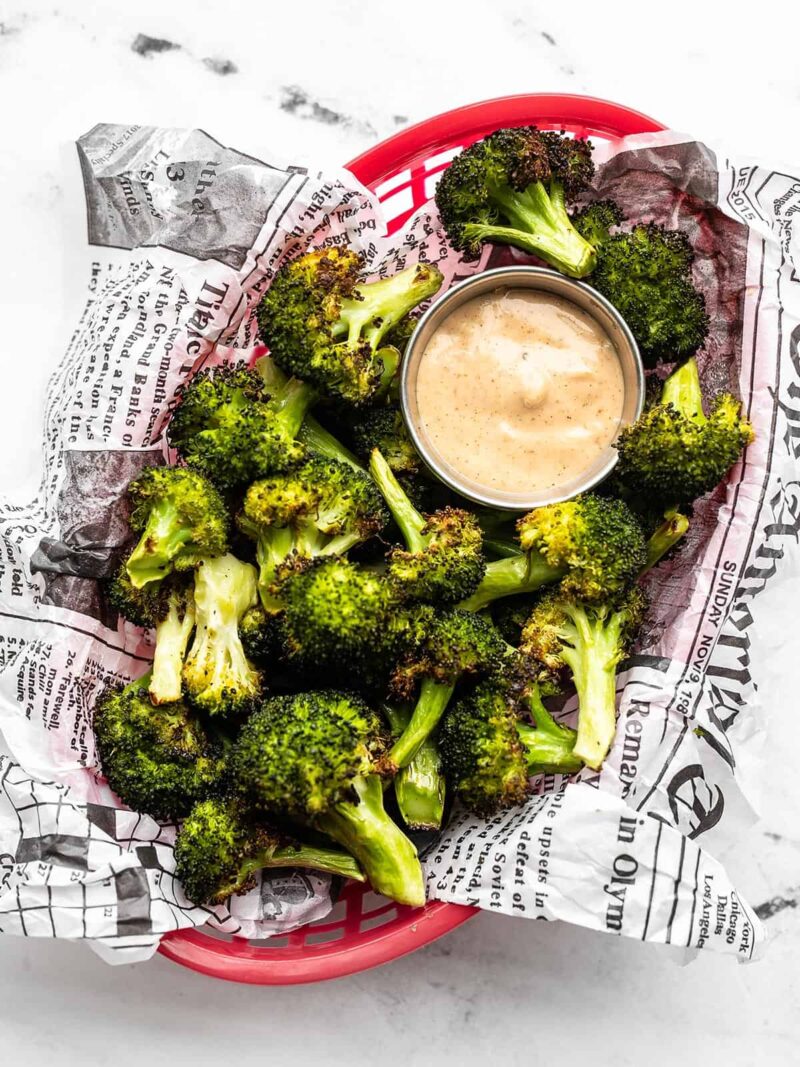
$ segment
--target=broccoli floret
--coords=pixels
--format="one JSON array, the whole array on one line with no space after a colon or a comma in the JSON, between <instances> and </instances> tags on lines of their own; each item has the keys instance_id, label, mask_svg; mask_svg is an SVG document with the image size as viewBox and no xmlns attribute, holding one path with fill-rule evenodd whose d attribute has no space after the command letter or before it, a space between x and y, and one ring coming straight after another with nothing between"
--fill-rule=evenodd
<instances>
[{"instance_id":1,"label":"broccoli floret","mask_svg":"<svg viewBox=\"0 0 800 1067\"><path fill-rule=\"evenodd\" d=\"M354 454L326 428L319 423L311 413L307 413L298 433L298 440L310 453L347 464L359 471L364 469ZM268 392L272 395L282 395L290 379L267 354L256 360L254 368L264 382Z\"/></svg>"},{"instance_id":2,"label":"broccoli floret","mask_svg":"<svg viewBox=\"0 0 800 1067\"><path fill-rule=\"evenodd\" d=\"M741 403L728 393L718 395L708 416L703 413L702 395L696 361L691 358L665 381L659 403L652 406L632 425L623 429L616 443L619 454L616 475L625 492L644 502L661 507L686 504L715 487L722 479L754 437L752 426L742 414Z\"/></svg>"},{"instance_id":3,"label":"broccoli floret","mask_svg":"<svg viewBox=\"0 0 800 1067\"><path fill-rule=\"evenodd\" d=\"M255 568L229 554L216 559L204 561L196 573L194 597L196 614L196 631L183 670L183 678L190 701L198 708L211 715L235 715L249 710L261 692L261 677L259 672L247 659L238 630L241 619L257 601L257 580Z\"/></svg>"},{"instance_id":4,"label":"broccoli floret","mask_svg":"<svg viewBox=\"0 0 800 1067\"><path fill-rule=\"evenodd\" d=\"M428 736L407 766L399 770L393 780L393 785L398 809L405 824L412 830L434 831L441 827L444 813L445 784L438 744L433 736ZM410 722L412 710L409 706L384 704L383 709L395 737L399 737Z\"/></svg>"},{"instance_id":5,"label":"broccoli floret","mask_svg":"<svg viewBox=\"0 0 800 1067\"><path fill-rule=\"evenodd\" d=\"M262 869L280 867L303 867L328 872L358 881L364 881L364 876L355 860L340 850L321 848L293 842L278 830L262 822L253 821L238 798L210 798L195 805L180 828L175 845L176 875L183 885L187 897L196 904L220 904L236 893L244 893L256 884L255 874Z\"/></svg>"},{"instance_id":6,"label":"broccoli floret","mask_svg":"<svg viewBox=\"0 0 800 1067\"><path fill-rule=\"evenodd\" d=\"M128 485L128 495L131 503L130 526L141 537L125 565L133 588L139 589L151 582L159 581L174 570L191 570L204 558L222 555L227 551L229 521L224 503L219 493L208 480L198 473L184 468L166 467L148 467Z\"/></svg>"},{"instance_id":7,"label":"broccoli floret","mask_svg":"<svg viewBox=\"0 0 800 1067\"><path fill-rule=\"evenodd\" d=\"M381 453L376 448L370 458L370 472L382 493L406 543L407 549L392 549L388 556L388 575L402 596L441 603L453 603L471 595L478 586L485 572L485 563L482 552L482 533L475 515L462 509L448 507L437 511L425 518L414 507Z\"/></svg>"},{"instance_id":8,"label":"broccoli floret","mask_svg":"<svg viewBox=\"0 0 800 1067\"><path fill-rule=\"evenodd\" d=\"M401 353L385 342L386 337L412 309L439 290L444 276L435 266L420 263L390 277L366 284L363 280L364 259L354 251L334 249L307 253L281 268L260 305L258 315L261 334L279 368L317 386L323 393L360 406L381 390L388 387L397 370Z\"/></svg>"},{"instance_id":9,"label":"broccoli floret","mask_svg":"<svg viewBox=\"0 0 800 1067\"><path fill-rule=\"evenodd\" d=\"M417 474L421 467L421 460L408 433L404 420L399 408L391 406L377 407L359 413L351 429L352 443L359 456L368 462L374 449L378 449L394 474L398 476Z\"/></svg>"},{"instance_id":10,"label":"broccoli floret","mask_svg":"<svg viewBox=\"0 0 800 1067\"><path fill-rule=\"evenodd\" d=\"M389 621L396 608L396 598L390 585L383 575L339 557L322 557L311 561L302 559L290 560L280 568L276 582L276 595L284 608L283 627L286 650L291 658L309 665L348 663L354 661L365 671L369 671L371 662L376 664L387 641Z\"/></svg>"},{"instance_id":11,"label":"broccoli floret","mask_svg":"<svg viewBox=\"0 0 800 1067\"><path fill-rule=\"evenodd\" d=\"M392 677L393 690L403 697L409 697L420 679L419 694L408 724L392 747L390 757L397 768L407 767L424 742L434 731L451 698L456 685L462 678L483 674L498 674L507 663L509 647L490 621L480 615L455 609L434 613L424 604L408 613L418 613L419 622L416 628L416 640L407 639L407 649Z\"/></svg>"},{"instance_id":12,"label":"broccoli floret","mask_svg":"<svg viewBox=\"0 0 800 1067\"><path fill-rule=\"evenodd\" d=\"M461 152L452 162L439 181L435 198L449 242L468 257L477 258L484 242L510 244L539 257L561 272L574 277L583 277L594 269L596 261L595 251L572 224L565 205L588 187L594 172L590 144L583 140L575 140L554 132L543 132L533 126L499 130Z\"/></svg>"},{"instance_id":13,"label":"broccoli floret","mask_svg":"<svg viewBox=\"0 0 800 1067\"><path fill-rule=\"evenodd\" d=\"M597 248L609 240L611 229L621 224L623 217L620 207L612 200L606 199L591 203L571 216L573 225L590 244Z\"/></svg>"},{"instance_id":14,"label":"broccoli floret","mask_svg":"<svg viewBox=\"0 0 800 1067\"><path fill-rule=\"evenodd\" d=\"M276 471L283 471L302 461L306 454L305 446L296 440L306 413L317 396L309 385L290 379L272 394L267 391L264 380L258 372L247 367L230 365L198 372L182 390L181 400L168 425L168 440L189 466L196 469L222 488L231 488Z\"/></svg>"},{"instance_id":15,"label":"broccoli floret","mask_svg":"<svg viewBox=\"0 0 800 1067\"><path fill-rule=\"evenodd\" d=\"M380 494L369 476L337 461L314 458L295 470L256 482L248 489L237 522L241 530L256 542L256 553L259 566L259 593L265 610L278 611L280 607L273 590L277 568L291 555L311 558L338 555L380 532L389 518Z\"/></svg>"},{"instance_id":16,"label":"broccoli floret","mask_svg":"<svg viewBox=\"0 0 800 1067\"><path fill-rule=\"evenodd\" d=\"M187 646L195 623L193 591L193 574L186 572L173 573L160 581L150 583L139 589L134 587L123 564L108 588L109 603L126 618L137 625L155 628L155 645L152 671L149 690L151 699L155 704L180 700L182 693L182 668Z\"/></svg>"},{"instance_id":17,"label":"broccoli floret","mask_svg":"<svg viewBox=\"0 0 800 1067\"><path fill-rule=\"evenodd\" d=\"M131 808L159 819L174 819L184 817L197 801L214 793L222 780L225 765L221 752L183 702L179 701L153 706L148 695L149 674L125 687L110 687L102 693L94 709L93 726L103 771L111 789Z\"/></svg>"},{"instance_id":18,"label":"broccoli floret","mask_svg":"<svg viewBox=\"0 0 800 1067\"><path fill-rule=\"evenodd\" d=\"M264 666L281 656L283 647L282 627L280 617L274 613L265 611L260 604L247 610L240 620L239 633L244 651L248 659L257 665Z\"/></svg>"},{"instance_id":19,"label":"broccoli floret","mask_svg":"<svg viewBox=\"0 0 800 1067\"><path fill-rule=\"evenodd\" d=\"M415 848L384 811L382 777L386 772L386 731L377 714L353 694L328 690L271 698L246 723L235 746L232 761L234 782L243 798L265 812L281 814L311 824L338 842L360 863L374 890L399 902L420 907L425 901L422 871Z\"/></svg>"},{"instance_id":20,"label":"broccoli floret","mask_svg":"<svg viewBox=\"0 0 800 1067\"><path fill-rule=\"evenodd\" d=\"M578 730L574 754L595 770L600 769L613 741L616 727L616 667L627 653L645 612L646 599L642 590L635 586L613 599L594 605L569 597L558 591L546 595L535 608L523 632L519 651L525 656L530 656L552 672L569 672L576 687L579 710Z\"/></svg>"},{"instance_id":21,"label":"broccoli floret","mask_svg":"<svg viewBox=\"0 0 800 1067\"><path fill-rule=\"evenodd\" d=\"M570 501L536 508L518 521L517 530L523 554L490 562L486 568L486 574L474 594L459 604L465 610L478 611L501 597L535 592L544 585L561 580L565 591L590 599L600 598L621 588L635 577L645 563L646 551L643 533L632 511L623 501L584 494Z\"/></svg>"},{"instance_id":22,"label":"broccoli floret","mask_svg":"<svg viewBox=\"0 0 800 1067\"><path fill-rule=\"evenodd\" d=\"M597 266L590 280L592 285L612 303L625 319L638 343L644 363L652 367L660 360L673 361L690 357L702 346L707 336L709 324L704 298L693 285L691 271L693 252L686 234L653 224L638 224L630 232L614 234L599 246Z\"/></svg>"},{"instance_id":23,"label":"broccoli floret","mask_svg":"<svg viewBox=\"0 0 800 1067\"><path fill-rule=\"evenodd\" d=\"M517 708L504 688L492 680L483 683L449 710L440 729L439 746L447 779L468 810L483 817L490 817L499 810L524 803L529 793L529 777L539 773L576 773L582 766L582 761L574 755L575 731L556 722L545 708L538 690L535 686L523 703L534 719L534 726L520 719Z\"/></svg>"}]
</instances>

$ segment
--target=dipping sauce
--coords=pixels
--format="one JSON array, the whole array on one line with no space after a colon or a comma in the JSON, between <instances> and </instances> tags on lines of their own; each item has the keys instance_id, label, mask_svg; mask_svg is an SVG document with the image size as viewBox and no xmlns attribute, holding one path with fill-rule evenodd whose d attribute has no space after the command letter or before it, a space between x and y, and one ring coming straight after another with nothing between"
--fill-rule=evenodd
<instances>
[{"instance_id":1,"label":"dipping sauce","mask_svg":"<svg viewBox=\"0 0 800 1067\"><path fill-rule=\"evenodd\" d=\"M462 303L439 325L420 358L415 391L422 433L447 464L480 486L506 493L546 490L569 482L592 467L616 436L623 410L624 390L622 369L613 342L592 316L567 300L550 293L519 288L495 290Z\"/></svg>"}]
</instances>

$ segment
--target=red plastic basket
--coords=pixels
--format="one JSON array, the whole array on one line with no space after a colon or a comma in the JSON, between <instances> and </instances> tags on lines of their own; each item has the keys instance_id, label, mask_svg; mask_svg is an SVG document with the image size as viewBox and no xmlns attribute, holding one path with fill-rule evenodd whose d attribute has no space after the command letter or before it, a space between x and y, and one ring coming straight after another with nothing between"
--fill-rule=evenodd
<instances>
[{"instance_id":1,"label":"red plastic basket","mask_svg":"<svg viewBox=\"0 0 800 1067\"><path fill-rule=\"evenodd\" d=\"M475 915L476 909L442 902L429 902L422 910L400 906L354 884L347 885L331 916L281 937L261 942L225 938L207 929L191 929L166 936L159 951L173 961L212 977L254 984L279 985L319 981L359 972L405 955L445 934ZM565 130L595 140L611 140L630 134L665 129L659 122L621 105L580 95L526 94L489 100L449 111L403 130L353 159L347 168L380 199L391 232L396 231L433 193L436 181L458 150L499 127L529 124Z\"/></svg>"}]
</instances>

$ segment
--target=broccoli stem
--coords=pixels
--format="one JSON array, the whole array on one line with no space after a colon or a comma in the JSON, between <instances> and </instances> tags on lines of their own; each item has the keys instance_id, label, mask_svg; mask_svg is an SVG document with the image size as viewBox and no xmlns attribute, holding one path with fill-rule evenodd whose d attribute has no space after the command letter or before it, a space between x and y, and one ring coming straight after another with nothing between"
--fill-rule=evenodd
<instances>
[{"instance_id":1,"label":"broccoli stem","mask_svg":"<svg viewBox=\"0 0 800 1067\"><path fill-rule=\"evenodd\" d=\"M424 678L420 687L420 694L408 724L401 735L395 742L389 754L391 762L400 769L408 766L423 744L436 728L447 706L455 688L455 684L438 682L431 678Z\"/></svg>"},{"instance_id":2,"label":"broccoli stem","mask_svg":"<svg viewBox=\"0 0 800 1067\"><path fill-rule=\"evenodd\" d=\"M360 882L365 882L365 875L354 858L348 854L339 850L307 845L287 845L268 853L255 857L244 865L243 870L245 877L257 870L269 867L297 867L322 871Z\"/></svg>"},{"instance_id":3,"label":"broccoli stem","mask_svg":"<svg viewBox=\"0 0 800 1067\"><path fill-rule=\"evenodd\" d=\"M144 530L126 565L127 573L134 588L139 589L151 582L161 580L172 570L172 562L182 547L191 540L192 533L190 528L184 525L174 504L168 500L162 500L153 504Z\"/></svg>"},{"instance_id":4,"label":"broccoli stem","mask_svg":"<svg viewBox=\"0 0 800 1067\"><path fill-rule=\"evenodd\" d=\"M564 569L550 566L538 552L531 552L508 557L488 563L484 577L475 592L457 606L463 610L479 611L495 600L516 594L534 592L546 584L554 582L563 577Z\"/></svg>"},{"instance_id":5,"label":"broccoli stem","mask_svg":"<svg viewBox=\"0 0 800 1067\"><path fill-rule=\"evenodd\" d=\"M616 731L616 669L620 656L620 616L614 611L604 620L590 621L584 610L576 605L571 607L569 612L577 631L576 647L564 646L562 654L572 673L578 697L579 714L577 736L573 752L590 768L599 771L614 739Z\"/></svg>"},{"instance_id":6,"label":"broccoli stem","mask_svg":"<svg viewBox=\"0 0 800 1067\"><path fill-rule=\"evenodd\" d=\"M185 602L182 596L174 593L170 595L167 615L158 622L155 628L156 639L149 692L154 705L179 700L182 695L182 670L188 642L195 625L195 613L193 601Z\"/></svg>"},{"instance_id":7,"label":"broccoli stem","mask_svg":"<svg viewBox=\"0 0 800 1067\"><path fill-rule=\"evenodd\" d=\"M279 411L279 417L283 423L288 434L293 438L297 437L306 415L317 399L317 392L305 382L291 378L275 398Z\"/></svg>"},{"instance_id":8,"label":"broccoli stem","mask_svg":"<svg viewBox=\"0 0 800 1067\"><path fill-rule=\"evenodd\" d=\"M294 539L291 529L284 527L271 528L268 535L256 534L256 559L259 567L258 588L258 595L264 610L271 613L278 613L283 606L271 591L277 567L288 557L294 546Z\"/></svg>"},{"instance_id":9,"label":"broccoli stem","mask_svg":"<svg viewBox=\"0 0 800 1067\"><path fill-rule=\"evenodd\" d=\"M491 194L511 226L468 223L464 226L464 234L470 243L488 241L507 243L538 256L564 274L579 278L591 273L596 264L596 251L575 229L566 211L562 184L552 180L548 191L541 182L534 182L521 193L508 186L496 187Z\"/></svg>"},{"instance_id":10,"label":"broccoli stem","mask_svg":"<svg viewBox=\"0 0 800 1067\"><path fill-rule=\"evenodd\" d=\"M544 706L537 689L526 697L534 722L535 726L522 722L517 723L517 730L526 752L529 773L561 773L568 774L578 772L583 765L582 760L575 755L576 732L570 728L557 723Z\"/></svg>"},{"instance_id":11,"label":"broccoli stem","mask_svg":"<svg viewBox=\"0 0 800 1067\"><path fill-rule=\"evenodd\" d=\"M437 830L442 824L445 794L445 784L438 747L433 737L429 736L422 744L408 766L400 770L392 781L399 810L405 824L411 829L424 830ZM411 712L409 708L385 705L385 710L394 734L399 736L407 726L411 718Z\"/></svg>"},{"instance_id":12,"label":"broccoli stem","mask_svg":"<svg viewBox=\"0 0 800 1067\"><path fill-rule=\"evenodd\" d=\"M670 404L683 416L699 424L707 422L703 411L702 402L702 392L696 360L693 356L667 378L662 388L661 403Z\"/></svg>"},{"instance_id":13,"label":"broccoli stem","mask_svg":"<svg viewBox=\"0 0 800 1067\"><path fill-rule=\"evenodd\" d=\"M365 339L375 351L383 338L391 329L423 300L437 291L441 284L441 274L421 264L412 266L387 278L361 285L355 289L353 298L342 299L339 330L346 329L348 343L357 344Z\"/></svg>"},{"instance_id":14,"label":"broccoli stem","mask_svg":"<svg viewBox=\"0 0 800 1067\"><path fill-rule=\"evenodd\" d=\"M518 544L512 540L484 537L483 542L483 547L485 552L494 556L498 559L519 557L522 553Z\"/></svg>"},{"instance_id":15,"label":"broccoli stem","mask_svg":"<svg viewBox=\"0 0 800 1067\"><path fill-rule=\"evenodd\" d=\"M369 467L370 473L381 492L393 517L403 536L409 552L416 553L422 552L427 546L429 540L423 536L422 531L427 522L411 502L385 459L377 448L371 452Z\"/></svg>"},{"instance_id":16,"label":"broccoli stem","mask_svg":"<svg viewBox=\"0 0 800 1067\"><path fill-rule=\"evenodd\" d=\"M402 904L419 907L425 904L425 891L422 871L415 847L386 813L383 806L383 793L381 781L376 775L354 779L353 788L357 796L357 802L342 801L316 819L316 825L353 855L363 869L373 889Z\"/></svg>"},{"instance_id":17,"label":"broccoli stem","mask_svg":"<svg viewBox=\"0 0 800 1067\"><path fill-rule=\"evenodd\" d=\"M312 451L322 456L345 463L359 471L365 470L355 456L332 434L319 423L313 415L307 414L297 435L298 439ZM275 394L283 392L289 380L287 376L274 362L269 356L265 355L256 360L255 368L259 373L270 391Z\"/></svg>"},{"instance_id":18,"label":"broccoli stem","mask_svg":"<svg viewBox=\"0 0 800 1067\"><path fill-rule=\"evenodd\" d=\"M647 557L645 565L641 573L645 573L658 563L660 559L680 541L687 531L689 526L689 520L684 514L673 508L665 512L664 520L649 538L647 542Z\"/></svg>"}]
</instances>

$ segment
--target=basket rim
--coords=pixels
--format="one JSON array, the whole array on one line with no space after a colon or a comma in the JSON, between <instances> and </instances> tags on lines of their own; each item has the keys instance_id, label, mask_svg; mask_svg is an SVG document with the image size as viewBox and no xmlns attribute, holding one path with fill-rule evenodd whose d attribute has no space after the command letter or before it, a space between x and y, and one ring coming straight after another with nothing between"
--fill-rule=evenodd
<instances>
[{"instance_id":1,"label":"basket rim","mask_svg":"<svg viewBox=\"0 0 800 1067\"><path fill-rule=\"evenodd\" d=\"M158 952L169 960L207 976L242 983L272 986L308 983L343 977L388 963L430 943L477 915L479 908L442 901L430 901L421 909L402 908L396 918L363 934L357 944L349 945L341 939L321 944L271 949L256 947L241 939L234 950L228 942L204 934L201 927L172 931L160 941ZM345 167L368 189L440 151L445 138L450 144L473 140L502 125L538 124L569 127L577 135L599 133L615 137L666 130L662 123L635 109L600 98L578 94L531 93L497 97L448 110L400 130L352 159Z\"/></svg>"}]
</instances>

